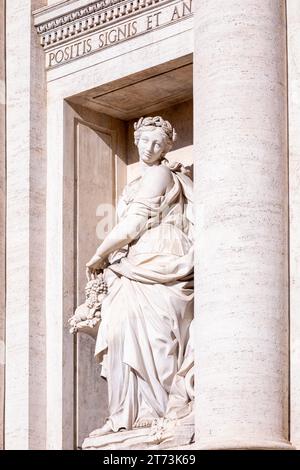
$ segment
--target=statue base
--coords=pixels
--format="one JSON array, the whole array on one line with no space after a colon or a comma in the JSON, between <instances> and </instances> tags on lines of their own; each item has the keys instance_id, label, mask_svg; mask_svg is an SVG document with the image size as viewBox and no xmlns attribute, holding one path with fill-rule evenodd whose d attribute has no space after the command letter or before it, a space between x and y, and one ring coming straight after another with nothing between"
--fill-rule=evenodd
<instances>
[{"instance_id":1,"label":"statue base","mask_svg":"<svg viewBox=\"0 0 300 470\"><path fill-rule=\"evenodd\" d=\"M170 420L163 418L155 421L151 427L143 428L138 428L131 430L127 430L105 434L100 436L90 436L83 441L82 450L132 450L155 449L164 449L166 450L191 444L194 439L194 425L193 420L188 419Z\"/></svg>"}]
</instances>

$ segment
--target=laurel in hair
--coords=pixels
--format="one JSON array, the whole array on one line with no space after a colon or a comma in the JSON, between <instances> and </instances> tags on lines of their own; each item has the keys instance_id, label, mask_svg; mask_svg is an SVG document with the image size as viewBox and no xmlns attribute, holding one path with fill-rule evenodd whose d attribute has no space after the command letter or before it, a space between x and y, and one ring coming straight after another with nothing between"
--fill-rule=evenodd
<instances>
[{"instance_id":1,"label":"laurel in hair","mask_svg":"<svg viewBox=\"0 0 300 470\"><path fill-rule=\"evenodd\" d=\"M169 121L165 120L159 116L153 117L145 117L147 118L141 117L134 125L135 133L134 131L135 143L137 144L140 136L141 130L146 127L153 128L160 128L164 133L168 139L169 149L171 149L173 144L176 140L177 137L175 129L172 126Z\"/></svg>"}]
</instances>

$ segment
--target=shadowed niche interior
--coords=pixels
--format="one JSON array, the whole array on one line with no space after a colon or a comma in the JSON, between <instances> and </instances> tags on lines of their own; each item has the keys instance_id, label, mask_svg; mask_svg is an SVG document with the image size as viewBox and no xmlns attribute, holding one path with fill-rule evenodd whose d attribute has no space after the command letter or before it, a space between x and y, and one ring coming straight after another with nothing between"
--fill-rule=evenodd
<instances>
[{"instance_id":1,"label":"shadowed niche interior","mask_svg":"<svg viewBox=\"0 0 300 470\"><path fill-rule=\"evenodd\" d=\"M178 161L189 167L193 168L193 72L192 55L181 58L101 86L69 98L66 103L65 118L66 124L74 138L66 143L66 152L74 167L74 257L75 263L74 308L84 300L85 272L85 264L103 239L101 235L103 229L109 231L115 223L115 214L109 219L107 212L103 208L115 205L125 185L136 178L139 174L138 153L134 144L133 123L142 116L161 116L172 123L176 130L178 136L172 151L166 156L170 162ZM76 394L74 416L76 427L75 445L80 448L83 441L93 429L101 427L108 415L107 404L107 384L100 374L100 367L94 360L95 340L86 334L77 334L76 353L74 361L74 370L76 386Z\"/></svg>"}]
</instances>

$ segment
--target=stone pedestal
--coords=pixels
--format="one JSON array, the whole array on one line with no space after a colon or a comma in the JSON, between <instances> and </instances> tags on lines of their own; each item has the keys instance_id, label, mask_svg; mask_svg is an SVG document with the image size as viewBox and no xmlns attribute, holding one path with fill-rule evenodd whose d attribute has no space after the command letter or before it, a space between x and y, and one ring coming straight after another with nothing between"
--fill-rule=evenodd
<instances>
[{"instance_id":1,"label":"stone pedestal","mask_svg":"<svg viewBox=\"0 0 300 470\"><path fill-rule=\"evenodd\" d=\"M196 5L195 24L195 64L194 87L195 109L195 191L197 229L196 256L196 376L196 447L209 449L288 448L288 245L287 107L285 2L278 0L267 1L255 0L200 0Z\"/></svg>"},{"instance_id":2,"label":"stone pedestal","mask_svg":"<svg viewBox=\"0 0 300 470\"><path fill-rule=\"evenodd\" d=\"M150 427L144 428L137 428L132 430L126 431L125 430L100 436L90 436L85 439L82 446L83 450L113 450L162 449L175 449L180 447L187 448L193 442L194 436L194 416L193 413L181 419L167 419L163 418L159 420Z\"/></svg>"}]
</instances>

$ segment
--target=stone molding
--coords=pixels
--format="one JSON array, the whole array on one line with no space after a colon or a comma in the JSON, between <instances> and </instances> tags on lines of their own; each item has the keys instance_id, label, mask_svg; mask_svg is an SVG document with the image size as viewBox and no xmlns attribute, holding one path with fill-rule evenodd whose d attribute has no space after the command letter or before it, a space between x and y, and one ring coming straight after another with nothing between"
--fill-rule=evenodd
<instances>
[{"instance_id":1,"label":"stone molding","mask_svg":"<svg viewBox=\"0 0 300 470\"><path fill-rule=\"evenodd\" d=\"M92 2L88 5L80 8L74 9L68 13L53 17L45 21L39 21L40 12L35 12L35 25L40 38L41 45L45 48L50 47L68 39L76 37L82 33L87 33L93 31L98 28L109 25L114 22L134 15L154 7L170 3L173 0L101 0L103 1ZM57 14L53 8L51 10L53 15Z\"/></svg>"}]
</instances>

